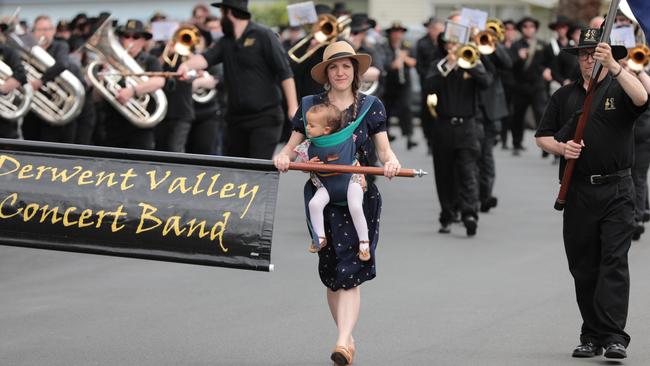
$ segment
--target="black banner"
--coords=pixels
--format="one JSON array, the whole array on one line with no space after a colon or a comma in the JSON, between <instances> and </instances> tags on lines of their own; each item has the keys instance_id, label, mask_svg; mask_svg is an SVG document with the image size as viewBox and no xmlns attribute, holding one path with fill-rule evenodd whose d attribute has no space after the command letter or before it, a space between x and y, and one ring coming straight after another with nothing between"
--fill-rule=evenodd
<instances>
[{"instance_id":1,"label":"black banner","mask_svg":"<svg viewBox=\"0 0 650 366\"><path fill-rule=\"evenodd\" d=\"M278 172L269 161L86 146L21 141L0 139L0 244L140 258L267 271L271 269L270 258L278 179Z\"/></svg>"}]
</instances>

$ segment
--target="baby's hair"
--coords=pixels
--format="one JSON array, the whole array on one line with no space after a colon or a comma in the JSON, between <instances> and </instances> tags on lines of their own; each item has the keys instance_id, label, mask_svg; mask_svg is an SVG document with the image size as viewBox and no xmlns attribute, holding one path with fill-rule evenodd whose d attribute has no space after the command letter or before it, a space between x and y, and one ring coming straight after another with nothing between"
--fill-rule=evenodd
<instances>
[{"instance_id":1,"label":"baby's hair","mask_svg":"<svg viewBox=\"0 0 650 366\"><path fill-rule=\"evenodd\" d=\"M334 132L338 131L342 126L343 117L342 113L335 105L326 103L324 104L317 104L311 107L308 111L308 113L323 113L325 118L327 127L330 127L331 131Z\"/></svg>"}]
</instances>

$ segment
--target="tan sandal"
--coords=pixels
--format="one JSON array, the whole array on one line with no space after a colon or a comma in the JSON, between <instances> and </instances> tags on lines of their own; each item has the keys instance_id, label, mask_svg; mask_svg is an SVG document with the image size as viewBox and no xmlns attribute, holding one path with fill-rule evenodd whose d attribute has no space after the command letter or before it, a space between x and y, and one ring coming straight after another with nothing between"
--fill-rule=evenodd
<instances>
[{"instance_id":1,"label":"tan sandal","mask_svg":"<svg viewBox=\"0 0 650 366\"><path fill-rule=\"evenodd\" d=\"M319 246L317 247L313 245L314 243L312 242L309 247L308 249L310 253L317 253L327 245L327 241L326 237L320 237L319 235Z\"/></svg>"},{"instance_id":2,"label":"tan sandal","mask_svg":"<svg viewBox=\"0 0 650 366\"><path fill-rule=\"evenodd\" d=\"M354 342L349 345L348 344L348 349L350 353L351 357L350 365L351 364L352 364L354 360L356 353L355 343Z\"/></svg>"},{"instance_id":3,"label":"tan sandal","mask_svg":"<svg viewBox=\"0 0 650 366\"><path fill-rule=\"evenodd\" d=\"M363 250L359 249L358 256L361 261L368 261L371 259L370 248L369 246L367 250ZM370 244L370 242L366 240L361 240L360 239L359 244L365 243Z\"/></svg>"},{"instance_id":4,"label":"tan sandal","mask_svg":"<svg viewBox=\"0 0 650 366\"><path fill-rule=\"evenodd\" d=\"M336 346L332 353L330 358L335 364L339 366L344 366L352 364L352 355L350 351L347 347L343 346Z\"/></svg>"}]
</instances>

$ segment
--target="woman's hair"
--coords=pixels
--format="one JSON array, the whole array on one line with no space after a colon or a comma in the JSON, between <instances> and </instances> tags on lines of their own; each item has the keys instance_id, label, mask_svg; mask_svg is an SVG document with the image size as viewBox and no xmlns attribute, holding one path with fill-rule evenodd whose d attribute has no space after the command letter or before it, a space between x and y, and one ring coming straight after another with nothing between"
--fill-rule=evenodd
<instances>
[{"instance_id":1,"label":"woman's hair","mask_svg":"<svg viewBox=\"0 0 650 366\"><path fill-rule=\"evenodd\" d=\"M354 96L353 110L349 121L342 121L342 125L348 122L353 121L356 119L358 111L358 92L360 87L361 81L361 77L359 74L359 64L357 60L353 58L349 58L353 66L353 80L351 86L351 90ZM325 93L325 104L330 104L328 93ZM327 73L327 67L325 72Z\"/></svg>"},{"instance_id":2,"label":"woman's hair","mask_svg":"<svg viewBox=\"0 0 650 366\"><path fill-rule=\"evenodd\" d=\"M328 103L323 104L317 104L311 107L307 112L307 114L322 113L324 118L325 118L326 126L330 128L332 133L337 131L343 127L343 114L335 105Z\"/></svg>"}]
</instances>

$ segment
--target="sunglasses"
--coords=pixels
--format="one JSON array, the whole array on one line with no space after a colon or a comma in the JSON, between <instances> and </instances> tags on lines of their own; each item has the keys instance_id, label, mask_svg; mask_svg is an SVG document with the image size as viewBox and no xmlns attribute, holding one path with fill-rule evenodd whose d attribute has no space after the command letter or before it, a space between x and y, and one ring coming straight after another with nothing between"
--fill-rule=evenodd
<instances>
[{"instance_id":1,"label":"sunglasses","mask_svg":"<svg viewBox=\"0 0 650 366\"><path fill-rule=\"evenodd\" d=\"M121 35L122 38L127 39L131 39L138 40L142 38L143 38L142 35L135 33L137 34L129 33L125 33Z\"/></svg>"}]
</instances>

